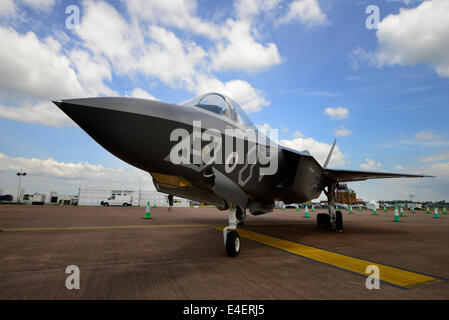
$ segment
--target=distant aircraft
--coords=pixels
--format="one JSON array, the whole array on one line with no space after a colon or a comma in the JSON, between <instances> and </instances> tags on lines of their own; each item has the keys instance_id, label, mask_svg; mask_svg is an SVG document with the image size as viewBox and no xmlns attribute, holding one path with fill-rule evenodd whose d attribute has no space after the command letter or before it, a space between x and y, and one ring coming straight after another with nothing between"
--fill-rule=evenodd
<instances>
[{"instance_id":1,"label":"distant aircraft","mask_svg":"<svg viewBox=\"0 0 449 320\"><path fill-rule=\"evenodd\" d=\"M279 145L252 124L241 107L229 97L218 93L208 93L180 104L175 104L151 100L121 97L117 98L105 97L54 101L54 103L105 149L124 161L151 174L156 188L160 192L214 205L220 210L229 210L229 225L223 232L227 256L237 256L240 250L240 238L236 231L238 223L243 222L247 209L253 216L272 212L276 199L287 203L301 203L317 198L323 190L328 198L328 214L320 215L321 223L335 224L337 230L342 230L342 212L335 211L336 189L339 183L384 178L411 178L428 176L419 175L327 169L335 146L334 142L323 167L306 151L299 152Z\"/></svg>"}]
</instances>

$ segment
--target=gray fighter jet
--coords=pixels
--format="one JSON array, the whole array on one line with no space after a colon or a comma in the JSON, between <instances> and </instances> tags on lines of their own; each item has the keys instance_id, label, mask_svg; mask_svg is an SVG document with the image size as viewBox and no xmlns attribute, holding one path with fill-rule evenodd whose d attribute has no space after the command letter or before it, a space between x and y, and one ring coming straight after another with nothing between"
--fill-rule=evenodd
<instances>
[{"instance_id":1,"label":"gray fighter jet","mask_svg":"<svg viewBox=\"0 0 449 320\"><path fill-rule=\"evenodd\" d=\"M306 151L299 152L281 146L253 125L241 107L229 97L218 93L209 93L179 104L175 104L143 99L105 97L54 101L54 103L105 149L124 161L151 174L156 188L160 192L214 205L220 210L229 210L229 225L223 231L227 256L237 256L240 250L240 239L236 230L238 224L243 222L248 210L253 216L272 212L276 199L288 203L301 203L317 198L323 190L328 198L328 214L319 214L318 226L334 226L337 231L343 231L341 212L335 210L336 190L338 183L383 178L404 178L426 177L419 175L327 169L335 144L335 140L323 167Z\"/></svg>"}]
</instances>

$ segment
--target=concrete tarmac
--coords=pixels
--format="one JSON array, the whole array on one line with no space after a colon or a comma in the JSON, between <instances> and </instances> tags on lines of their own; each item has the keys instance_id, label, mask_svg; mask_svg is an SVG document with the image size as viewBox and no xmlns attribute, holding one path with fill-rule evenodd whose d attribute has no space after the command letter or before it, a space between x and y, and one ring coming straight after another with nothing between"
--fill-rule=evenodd
<instances>
[{"instance_id":1,"label":"concrete tarmac","mask_svg":"<svg viewBox=\"0 0 449 320\"><path fill-rule=\"evenodd\" d=\"M146 208L98 207L1 206L0 211L0 299L272 299L449 299L449 245L449 215L440 214L441 219L434 219L432 213L406 211L400 222L393 222L393 210L373 216L371 212L354 210L354 214L344 213L344 234L316 229L316 213L325 211L310 212L311 218L303 218L305 210L288 209L257 217L249 215L241 232L241 252L237 258L228 258L225 254L222 232L212 227L223 226L227 223L227 213L210 208L175 208L171 214L164 208L151 208L151 220L142 219ZM380 281L380 290L368 290L365 285L367 276L353 271L360 267L357 261L366 261L393 268L388 281ZM80 290L68 290L65 285L67 275L65 271L70 264L80 268ZM405 272L417 277L432 278L430 282L416 281L416 286L408 287L394 284ZM327 256L339 255L337 260L322 260Z\"/></svg>"}]
</instances>

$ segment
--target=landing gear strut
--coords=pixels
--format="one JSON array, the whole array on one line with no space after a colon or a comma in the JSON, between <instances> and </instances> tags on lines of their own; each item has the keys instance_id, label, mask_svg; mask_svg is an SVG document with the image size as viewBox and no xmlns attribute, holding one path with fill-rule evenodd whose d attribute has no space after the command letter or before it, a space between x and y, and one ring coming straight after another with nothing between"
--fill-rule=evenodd
<instances>
[{"instance_id":1,"label":"landing gear strut","mask_svg":"<svg viewBox=\"0 0 449 320\"><path fill-rule=\"evenodd\" d=\"M246 210L241 208L242 207L237 207L236 210L237 225L239 226L244 225L244 220L246 217Z\"/></svg>"},{"instance_id":2,"label":"landing gear strut","mask_svg":"<svg viewBox=\"0 0 449 320\"><path fill-rule=\"evenodd\" d=\"M338 185L338 182L332 182L328 184L328 191L324 190L325 193L328 199L328 206L329 222L332 224L336 223L335 224L336 232L343 232L343 223L342 212L340 211L335 211L335 205L336 201L335 199L336 189Z\"/></svg>"},{"instance_id":3,"label":"landing gear strut","mask_svg":"<svg viewBox=\"0 0 449 320\"><path fill-rule=\"evenodd\" d=\"M237 208L232 208L231 206L229 213L229 225L223 229L224 243L226 248L226 252L229 257L236 257L240 250L240 238L237 232L232 230L237 230Z\"/></svg>"}]
</instances>

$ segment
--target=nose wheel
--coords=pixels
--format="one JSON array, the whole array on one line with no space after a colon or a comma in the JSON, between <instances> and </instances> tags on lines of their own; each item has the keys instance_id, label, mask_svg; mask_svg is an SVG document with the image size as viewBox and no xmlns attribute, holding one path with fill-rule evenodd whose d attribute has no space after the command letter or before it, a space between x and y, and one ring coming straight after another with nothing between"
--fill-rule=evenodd
<instances>
[{"instance_id":1,"label":"nose wheel","mask_svg":"<svg viewBox=\"0 0 449 320\"><path fill-rule=\"evenodd\" d=\"M235 257L239 254L240 248L240 238L237 232L236 231L232 231L228 233L226 243L226 250L227 256L231 257Z\"/></svg>"},{"instance_id":2,"label":"nose wheel","mask_svg":"<svg viewBox=\"0 0 449 320\"><path fill-rule=\"evenodd\" d=\"M239 254L240 248L240 237L236 231L238 222L237 217L237 208L231 208L229 212L229 225L223 229L224 243L226 250L227 256L231 257L235 257Z\"/></svg>"}]
</instances>

